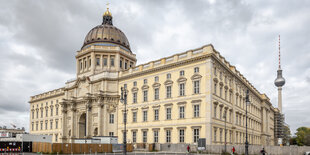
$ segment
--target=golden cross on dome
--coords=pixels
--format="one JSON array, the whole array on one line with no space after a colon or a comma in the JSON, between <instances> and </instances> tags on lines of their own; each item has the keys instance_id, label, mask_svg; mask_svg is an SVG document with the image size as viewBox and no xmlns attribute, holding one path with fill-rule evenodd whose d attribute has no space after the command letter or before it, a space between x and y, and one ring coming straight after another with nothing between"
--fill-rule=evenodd
<instances>
[{"instance_id":1,"label":"golden cross on dome","mask_svg":"<svg viewBox=\"0 0 310 155\"><path fill-rule=\"evenodd\" d=\"M109 4L111 3L107 3L106 5L108 10L109 8Z\"/></svg>"}]
</instances>

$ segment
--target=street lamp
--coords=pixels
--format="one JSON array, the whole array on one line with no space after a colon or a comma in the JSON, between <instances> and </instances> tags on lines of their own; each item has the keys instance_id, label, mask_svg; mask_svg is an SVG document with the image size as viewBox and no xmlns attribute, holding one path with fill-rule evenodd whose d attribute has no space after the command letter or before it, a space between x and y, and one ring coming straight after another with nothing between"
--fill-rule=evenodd
<instances>
[{"instance_id":1,"label":"street lamp","mask_svg":"<svg viewBox=\"0 0 310 155\"><path fill-rule=\"evenodd\" d=\"M126 127L127 119L127 111L126 107L127 103L127 90L124 84L124 87L121 87L121 96L120 100L123 104L124 103L125 108L124 117L124 132L125 132L123 136L123 140L124 148L123 154L126 155L127 153L127 145L126 145L127 143L126 138L127 140L126 136L127 137Z\"/></svg>"},{"instance_id":2,"label":"street lamp","mask_svg":"<svg viewBox=\"0 0 310 155\"><path fill-rule=\"evenodd\" d=\"M224 148L225 154L226 152L226 133L227 135L226 127L226 123L227 115L226 117L227 110L225 110L224 117L225 121L224 126L225 126L225 130L224 133L225 131L224 142L225 140Z\"/></svg>"},{"instance_id":3,"label":"street lamp","mask_svg":"<svg viewBox=\"0 0 310 155\"><path fill-rule=\"evenodd\" d=\"M249 96L249 90L247 90L246 93L246 134L245 149L245 155L248 155L248 146L249 148L248 144L248 140L247 125L247 107L250 103Z\"/></svg>"}]
</instances>

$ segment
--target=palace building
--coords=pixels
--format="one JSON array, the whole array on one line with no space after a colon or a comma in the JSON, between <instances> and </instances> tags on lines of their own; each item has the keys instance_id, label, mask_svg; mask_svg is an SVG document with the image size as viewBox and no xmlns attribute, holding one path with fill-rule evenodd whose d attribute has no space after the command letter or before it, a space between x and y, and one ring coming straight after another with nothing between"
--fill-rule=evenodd
<instances>
[{"instance_id":1,"label":"palace building","mask_svg":"<svg viewBox=\"0 0 310 155\"><path fill-rule=\"evenodd\" d=\"M152 61L144 64L136 65L136 56L130 47L129 41L123 32L113 25L111 12L107 10L103 16L103 22L89 31L85 38L82 48L76 53L76 78L65 83L64 87L30 97L30 134L52 135L54 143L72 142L76 139L89 138L96 136L117 136L119 144L123 142L123 134L127 131L127 143L183 143L196 144L199 138L205 138L207 144L224 144L225 130L224 125L226 121L226 142L235 145L245 143L245 124L246 120L245 113L246 105L248 110L248 131L249 143L253 145L274 145L274 114L277 109L272 106L268 97L256 90L254 86L210 44L206 45L167 57ZM127 119L124 114L124 104L120 102L120 92L122 86L127 89ZM246 89L250 91L250 99L251 103L247 106L245 102ZM127 122L127 130L123 130L125 118Z\"/></svg>"}]
</instances>

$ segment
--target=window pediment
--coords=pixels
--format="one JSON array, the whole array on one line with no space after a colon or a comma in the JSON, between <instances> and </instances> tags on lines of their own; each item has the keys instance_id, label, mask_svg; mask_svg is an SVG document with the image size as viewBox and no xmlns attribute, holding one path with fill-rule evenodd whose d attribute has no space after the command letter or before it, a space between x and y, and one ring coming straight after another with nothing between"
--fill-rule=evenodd
<instances>
[{"instance_id":1,"label":"window pediment","mask_svg":"<svg viewBox=\"0 0 310 155\"><path fill-rule=\"evenodd\" d=\"M146 110L150 108L147 106L145 106L140 109Z\"/></svg>"},{"instance_id":2,"label":"window pediment","mask_svg":"<svg viewBox=\"0 0 310 155\"><path fill-rule=\"evenodd\" d=\"M152 86L154 87L152 88L157 88L161 86L161 84L157 82L155 82Z\"/></svg>"},{"instance_id":3,"label":"window pediment","mask_svg":"<svg viewBox=\"0 0 310 155\"><path fill-rule=\"evenodd\" d=\"M134 112L139 110L137 109L139 108L134 108L130 110Z\"/></svg>"},{"instance_id":4,"label":"window pediment","mask_svg":"<svg viewBox=\"0 0 310 155\"><path fill-rule=\"evenodd\" d=\"M160 105L155 105L153 106L152 107L152 108L157 109L161 108L160 107Z\"/></svg>"},{"instance_id":5,"label":"window pediment","mask_svg":"<svg viewBox=\"0 0 310 155\"><path fill-rule=\"evenodd\" d=\"M202 78L203 77L199 74L198 73L194 74L191 78L193 80L198 80Z\"/></svg>"},{"instance_id":6,"label":"window pediment","mask_svg":"<svg viewBox=\"0 0 310 155\"><path fill-rule=\"evenodd\" d=\"M149 86L148 85L144 85L140 88L143 90L145 90L149 88Z\"/></svg>"},{"instance_id":7,"label":"window pediment","mask_svg":"<svg viewBox=\"0 0 310 155\"><path fill-rule=\"evenodd\" d=\"M176 104L180 105L184 105L188 102L184 101L181 101L183 102L179 102Z\"/></svg>"},{"instance_id":8,"label":"window pediment","mask_svg":"<svg viewBox=\"0 0 310 155\"><path fill-rule=\"evenodd\" d=\"M186 82L188 80L184 77L181 77L176 81L180 83L182 82Z\"/></svg>"},{"instance_id":9,"label":"window pediment","mask_svg":"<svg viewBox=\"0 0 310 155\"><path fill-rule=\"evenodd\" d=\"M134 87L130 90L133 92L137 92L139 89L140 88Z\"/></svg>"},{"instance_id":10,"label":"window pediment","mask_svg":"<svg viewBox=\"0 0 310 155\"><path fill-rule=\"evenodd\" d=\"M163 83L166 85L172 85L173 83L173 81L171 80L167 80Z\"/></svg>"},{"instance_id":11,"label":"window pediment","mask_svg":"<svg viewBox=\"0 0 310 155\"><path fill-rule=\"evenodd\" d=\"M199 103L203 101L200 99L196 100L192 100L191 103Z\"/></svg>"}]
</instances>

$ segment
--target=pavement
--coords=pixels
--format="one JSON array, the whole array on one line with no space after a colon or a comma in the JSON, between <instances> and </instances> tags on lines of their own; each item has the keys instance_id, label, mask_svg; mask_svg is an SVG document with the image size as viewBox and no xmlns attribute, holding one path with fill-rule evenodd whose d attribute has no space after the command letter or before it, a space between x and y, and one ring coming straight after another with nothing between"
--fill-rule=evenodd
<instances>
[{"instance_id":1,"label":"pavement","mask_svg":"<svg viewBox=\"0 0 310 155\"><path fill-rule=\"evenodd\" d=\"M164 152L128 152L127 155L200 155L196 153L180 153ZM0 153L0 155L41 155L41 153L30 153L27 152L23 153ZM90 153L86 154L89 155L123 155L123 153ZM76 155L87 155L85 154L73 154ZM214 154L202 154L205 155L216 155ZM59 154L61 155L65 155L66 154ZM71 155L72 154L68 154L66 155Z\"/></svg>"}]
</instances>

